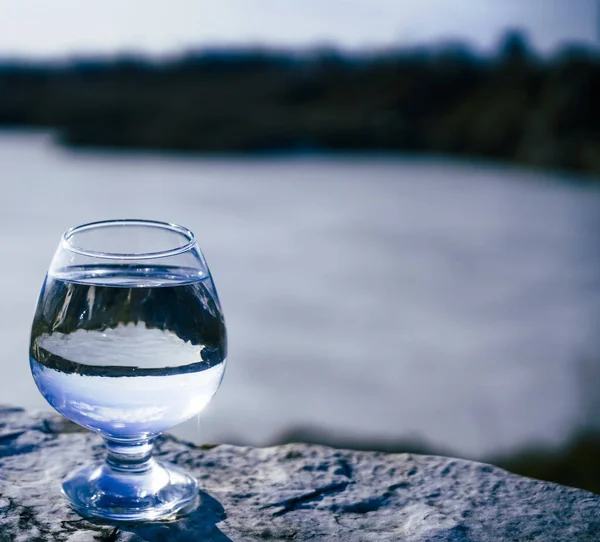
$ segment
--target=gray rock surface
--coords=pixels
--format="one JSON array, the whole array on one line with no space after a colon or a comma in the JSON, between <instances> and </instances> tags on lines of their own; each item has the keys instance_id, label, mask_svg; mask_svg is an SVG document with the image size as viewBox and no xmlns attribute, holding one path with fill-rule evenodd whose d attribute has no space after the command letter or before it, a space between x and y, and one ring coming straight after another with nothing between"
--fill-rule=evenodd
<instances>
[{"instance_id":1,"label":"gray rock surface","mask_svg":"<svg viewBox=\"0 0 600 542\"><path fill-rule=\"evenodd\" d=\"M156 456L182 466L197 476L203 489L201 508L175 523L128 526L104 525L83 520L68 508L60 496L60 482L65 474L93 459L103 458L102 440L53 415L31 413L0 406L0 542L52 540L73 542L96 541L199 541L318 540L455 542L478 541L600 541L600 496L570 488L520 477L488 465L456 459L402 454L397 455L335 450L330 448L300 444L261 449L224 445L202 449L166 436L157 442Z\"/></svg>"}]
</instances>

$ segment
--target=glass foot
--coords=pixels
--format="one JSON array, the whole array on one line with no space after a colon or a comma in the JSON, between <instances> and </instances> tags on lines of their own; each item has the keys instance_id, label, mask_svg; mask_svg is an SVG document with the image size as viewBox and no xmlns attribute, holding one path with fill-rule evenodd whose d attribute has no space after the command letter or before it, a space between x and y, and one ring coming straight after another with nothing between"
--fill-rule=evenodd
<instances>
[{"instance_id":1,"label":"glass foot","mask_svg":"<svg viewBox=\"0 0 600 542\"><path fill-rule=\"evenodd\" d=\"M85 517L93 517L116 521L128 521L133 522L155 520L168 521L194 510L199 504L199 489L196 479L177 468L170 465L166 466L152 460L143 471L137 471L115 469L107 463L85 467L77 471L65 480L62 486L62 491L69 504L76 512Z\"/></svg>"}]
</instances>

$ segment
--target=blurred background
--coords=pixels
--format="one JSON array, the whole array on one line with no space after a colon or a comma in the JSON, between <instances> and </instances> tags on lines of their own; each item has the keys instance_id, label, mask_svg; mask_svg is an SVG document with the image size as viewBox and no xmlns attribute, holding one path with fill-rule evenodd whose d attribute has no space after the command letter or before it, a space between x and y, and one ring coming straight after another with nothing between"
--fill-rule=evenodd
<instances>
[{"instance_id":1,"label":"blurred background","mask_svg":"<svg viewBox=\"0 0 600 542\"><path fill-rule=\"evenodd\" d=\"M32 382L27 361L29 330L39 288L62 231L76 224L110 218L147 218L180 223L195 231L213 272L227 318L230 340L229 365L224 384L204 414L174 430L178 436L200 443L270 444L301 440L354 448L448 454L498 463L514 471L600 492L600 4L593 0L428 0L321 0L127 1L106 0L94 6L74 0L0 0L0 337L0 396L3 403L49 409Z\"/></svg>"}]
</instances>

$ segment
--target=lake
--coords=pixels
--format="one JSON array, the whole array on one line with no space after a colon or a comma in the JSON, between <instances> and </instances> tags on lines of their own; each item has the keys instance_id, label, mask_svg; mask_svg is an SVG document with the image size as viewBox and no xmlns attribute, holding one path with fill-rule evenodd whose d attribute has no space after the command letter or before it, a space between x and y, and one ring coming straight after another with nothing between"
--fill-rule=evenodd
<instances>
[{"instance_id":1,"label":"lake","mask_svg":"<svg viewBox=\"0 0 600 542\"><path fill-rule=\"evenodd\" d=\"M62 231L75 224L110 218L147 218L181 223L194 231L212 269L230 330L229 364L223 385L203 415L177 428L177 435L198 442L241 442L256 445L272 442L289 429L309 427L358 441L415 439L462 456L480 458L537 444L558 445L579 429L600 420L600 191L570 176L526 171L515 168L440 159L379 156L200 157L73 151L56 146L47 133L0 132L0 244L3 262L0 271L0 340L4 346L0 366L1 402L49 410L32 382L28 362L29 328L39 289Z\"/></svg>"}]
</instances>

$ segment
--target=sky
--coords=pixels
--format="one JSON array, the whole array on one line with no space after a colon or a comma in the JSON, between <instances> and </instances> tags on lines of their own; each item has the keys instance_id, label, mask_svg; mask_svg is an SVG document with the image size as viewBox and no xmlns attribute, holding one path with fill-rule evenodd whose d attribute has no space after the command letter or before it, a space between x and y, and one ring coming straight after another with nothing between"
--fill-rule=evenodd
<instances>
[{"instance_id":1,"label":"sky","mask_svg":"<svg viewBox=\"0 0 600 542\"><path fill-rule=\"evenodd\" d=\"M552 51L566 42L577 42L599 47L600 0L211 0L103 0L96 2L77 0L0 0L0 56L57 57L73 54L110 54L122 52L136 52L160 55L210 45L217 46L246 44L284 46L334 45L343 48L351 48L424 45L442 41L465 41L482 50L491 50L496 46L502 33L508 28L518 28L526 31L535 47L542 51Z\"/></svg>"}]
</instances>

